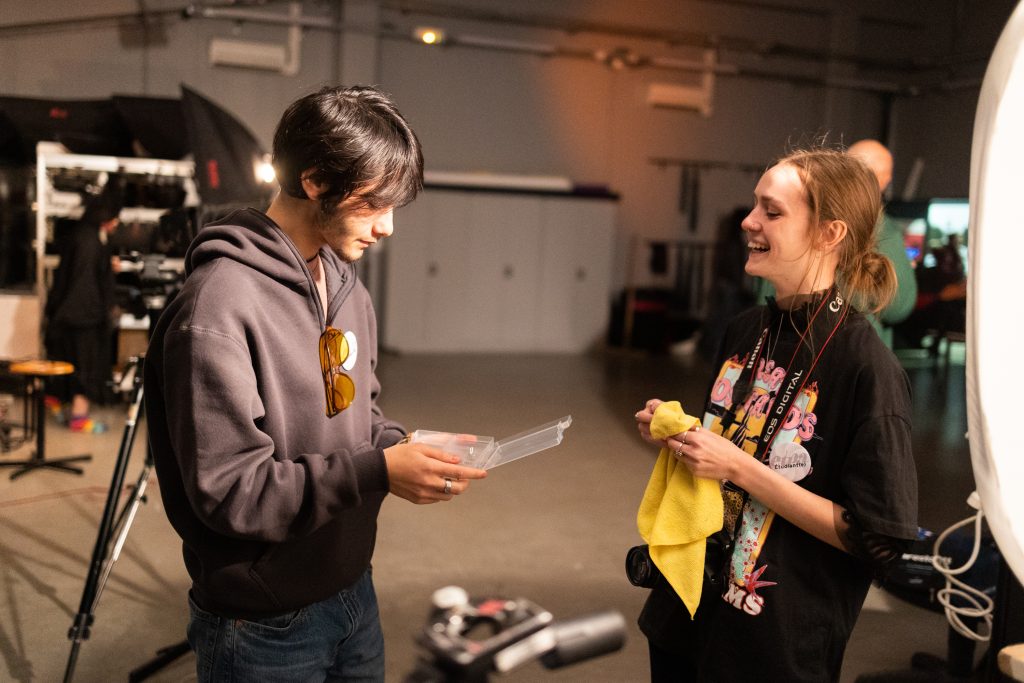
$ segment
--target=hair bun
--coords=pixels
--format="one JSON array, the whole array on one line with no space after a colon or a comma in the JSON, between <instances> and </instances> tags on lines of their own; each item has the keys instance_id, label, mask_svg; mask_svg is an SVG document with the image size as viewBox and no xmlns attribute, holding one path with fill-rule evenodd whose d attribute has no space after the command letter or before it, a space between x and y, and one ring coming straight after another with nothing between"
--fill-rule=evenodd
<instances>
[{"instance_id":1,"label":"hair bun","mask_svg":"<svg viewBox=\"0 0 1024 683\"><path fill-rule=\"evenodd\" d=\"M892 267L889 258L877 251L869 251L863 252L859 255L860 267L871 276L874 281L879 282L883 280L887 271Z\"/></svg>"}]
</instances>

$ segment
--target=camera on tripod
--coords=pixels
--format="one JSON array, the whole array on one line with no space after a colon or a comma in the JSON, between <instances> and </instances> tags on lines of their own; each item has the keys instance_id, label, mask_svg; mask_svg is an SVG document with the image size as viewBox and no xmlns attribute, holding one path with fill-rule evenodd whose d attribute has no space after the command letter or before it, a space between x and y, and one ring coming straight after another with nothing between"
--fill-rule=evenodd
<instances>
[{"instance_id":1,"label":"camera on tripod","mask_svg":"<svg viewBox=\"0 0 1024 683\"><path fill-rule=\"evenodd\" d=\"M121 258L121 270L117 278L118 284L117 288L119 305L139 320L149 314L151 326L155 324L155 319L179 290L183 281L182 273L184 265L177 260L168 258L161 254L141 254L134 252Z\"/></svg>"},{"instance_id":2,"label":"camera on tripod","mask_svg":"<svg viewBox=\"0 0 1024 683\"><path fill-rule=\"evenodd\" d=\"M616 610L556 622L550 612L524 598L493 598L471 599L463 588L450 586L434 591L432 611L416 642L425 650L416 667L405 679L406 683L484 683L492 673L505 673L536 658L547 669L559 668L619 650L625 642L625 620Z\"/></svg>"}]
</instances>

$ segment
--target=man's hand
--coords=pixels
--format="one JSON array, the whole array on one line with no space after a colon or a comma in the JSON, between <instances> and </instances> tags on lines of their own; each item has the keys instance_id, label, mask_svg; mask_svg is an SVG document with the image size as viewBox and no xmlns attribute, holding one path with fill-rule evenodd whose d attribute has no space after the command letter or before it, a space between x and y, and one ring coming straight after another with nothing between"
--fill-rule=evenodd
<instances>
[{"instance_id":1,"label":"man's hand","mask_svg":"<svg viewBox=\"0 0 1024 683\"><path fill-rule=\"evenodd\" d=\"M393 494L417 504L425 504L451 500L456 495L463 493L469 487L469 480L486 478L486 470L457 465L460 459L437 448L418 443L401 443L383 450L390 483L389 490Z\"/></svg>"}]
</instances>

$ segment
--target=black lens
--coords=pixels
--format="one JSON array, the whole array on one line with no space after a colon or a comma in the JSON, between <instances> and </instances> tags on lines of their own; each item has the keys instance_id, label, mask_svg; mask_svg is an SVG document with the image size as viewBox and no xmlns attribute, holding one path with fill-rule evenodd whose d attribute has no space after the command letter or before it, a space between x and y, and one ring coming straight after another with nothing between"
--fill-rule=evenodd
<instances>
[{"instance_id":1,"label":"black lens","mask_svg":"<svg viewBox=\"0 0 1024 683\"><path fill-rule=\"evenodd\" d=\"M653 588L660 576L660 572L651 559L647 544L628 549L626 560L626 571L629 581L635 586L647 588Z\"/></svg>"}]
</instances>

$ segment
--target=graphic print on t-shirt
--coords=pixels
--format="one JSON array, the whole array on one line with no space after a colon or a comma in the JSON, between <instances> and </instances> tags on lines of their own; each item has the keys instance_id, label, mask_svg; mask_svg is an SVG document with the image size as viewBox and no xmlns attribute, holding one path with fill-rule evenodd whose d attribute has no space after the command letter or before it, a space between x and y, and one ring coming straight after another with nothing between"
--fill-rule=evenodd
<instances>
[{"instance_id":1,"label":"graphic print on t-shirt","mask_svg":"<svg viewBox=\"0 0 1024 683\"><path fill-rule=\"evenodd\" d=\"M731 533L735 528L733 552L728 567L728 587L723 599L735 607L753 615L760 614L765 604L764 596L757 593L757 589L772 586L769 566L763 566L755 570L756 561L767 539L775 513L750 496L744 505L743 494L726 490L724 494L725 510L725 529ZM722 435L736 443L745 451L753 455L780 386L785 381L787 369L776 364L774 360L760 359L756 368L752 390L742 405L737 407L733 424L723 433L720 415L731 407L733 389L746 362L734 357L724 363L711 392L711 404L715 407L704 414L704 427ZM795 398L768 452L770 466L795 481L811 472L810 456L801 444L811 439L815 432L816 417L813 411L818 395L817 383L809 383Z\"/></svg>"}]
</instances>

